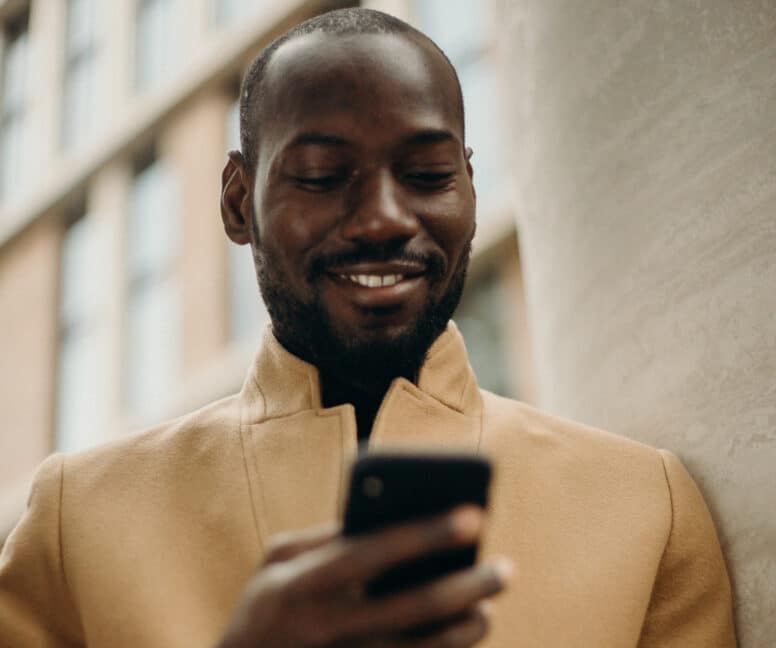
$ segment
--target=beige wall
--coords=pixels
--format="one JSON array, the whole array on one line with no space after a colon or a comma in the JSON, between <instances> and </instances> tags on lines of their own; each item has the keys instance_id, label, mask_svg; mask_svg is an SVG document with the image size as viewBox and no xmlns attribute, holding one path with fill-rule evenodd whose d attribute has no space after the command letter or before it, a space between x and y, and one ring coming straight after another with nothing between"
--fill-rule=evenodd
<instances>
[{"instance_id":1,"label":"beige wall","mask_svg":"<svg viewBox=\"0 0 776 648\"><path fill-rule=\"evenodd\" d=\"M187 375L204 367L226 345L228 329L228 299L226 270L227 266L225 236L219 210L221 171L226 160L226 114L232 99L224 92L213 91L205 93L175 117L161 139L160 154L175 171L178 196L178 216L182 225L182 240L179 274L183 291L183 372Z\"/></svg>"},{"instance_id":2,"label":"beige wall","mask_svg":"<svg viewBox=\"0 0 776 648\"><path fill-rule=\"evenodd\" d=\"M59 254L60 230L48 219L39 222L10 245L0 257L0 329L5 342L0 365L0 409L3 429L0 435L0 538L4 537L23 509L25 492L32 472L50 450L52 429L57 321Z\"/></svg>"},{"instance_id":3,"label":"beige wall","mask_svg":"<svg viewBox=\"0 0 776 648\"><path fill-rule=\"evenodd\" d=\"M680 3L601 0L564 4L525 0L509 5L504 38L514 62L513 90L515 191L539 376L540 402L550 410L677 451L694 474L710 504L732 569L741 644L750 648L769 646L776 635L776 230L776 5L770 0L694 0Z\"/></svg>"}]
</instances>

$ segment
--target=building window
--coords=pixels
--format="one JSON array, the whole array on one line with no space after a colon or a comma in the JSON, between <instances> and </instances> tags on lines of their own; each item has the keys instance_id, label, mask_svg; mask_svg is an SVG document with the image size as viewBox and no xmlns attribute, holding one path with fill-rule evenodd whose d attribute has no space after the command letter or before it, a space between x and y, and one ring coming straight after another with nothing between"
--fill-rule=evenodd
<instances>
[{"instance_id":1,"label":"building window","mask_svg":"<svg viewBox=\"0 0 776 648\"><path fill-rule=\"evenodd\" d=\"M508 373L510 360L506 351L507 347L504 328L506 300L498 269L495 264L469 278L464 295L455 313L454 319L465 340L470 363L477 376L480 387L501 395L513 397L517 396L511 386Z\"/></svg>"},{"instance_id":2,"label":"building window","mask_svg":"<svg viewBox=\"0 0 776 648\"><path fill-rule=\"evenodd\" d=\"M457 71L464 95L466 142L473 150L474 184L477 190L479 212L487 218L487 210L506 180L503 161L504 156L500 124L501 120L499 109L501 103L498 96L499 85L496 67L490 55L493 19L491 3L480 3L467 0L415 0L413 6L416 26L433 39L449 58Z\"/></svg>"},{"instance_id":3,"label":"building window","mask_svg":"<svg viewBox=\"0 0 776 648\"><path fill-rule=\"evenodd\" d=\"M0 197L3 201L18 196L23 190L26 177L25 166L27 159L22 150L26 143L27 82L28 30L28 14L24 13L6 24L4 31L5 46L3 51L0 108Z\"/></svg>"},{"instance_id":4,"label":"building window","mask_svg":"<svg viewBox=\"0 0 776 648\"><path fill-rule=\"evenodd\" d=\"M97 42L98 3L94 0L68 0L65 48L65 62L62 119L62 144L65 149L71 149L88 141L94 133L94 121L98 114L95 91L95 75L98 49Z\"/></svg>"},{"instance_id":5,"label":"building window","mask_svg":"<svg viewBox=\"0 0 776 648\"><path fill-rule=\"evenodd\" d=\"M269 0L212 0L214 22L218 25L226 25L234 22L235 20L257 14L259 10L264 9L267 5Z\"/></svg>"},{"instance_id":6,"label":"building window","mask_svg":"<svg viewBox=\"0 0 776 648\"><path fill-rule=\"evenodd\" d=\"M104 286L101 274L95 270L105 266L105 246L101 238L97 221L89 215L83 215L68 227L63 238L60 279L59 332L55 445L58 451L68 452L82 449L103 440L106 396L104 389L104 375L106 367L106 346L105 329L101 324L101 314L104 303Z\"/></svg>"},{"instance_id":7,"label":"building window","mask_svg":"<svg viewBox=\"0 0 776 648\"><path fill-rule=\"evenodd\" d=\"M230 335L232 339L239 342L256 343L260 340L262 331L270 319L259 290L251 249L249 245L238 246L230 241L229 258Z\"/></svg>"},{"instance_id":8,"label":"building window","mask_svg":"<svg viewBox=\"0 0 776 648\"><path fill-rule=\"evenodd\" d=\"M175 49L175 27L173 23L172 4L170 0L137 0L137 6L135 40L135 87L142 89L151 88L168 78L173 68Z\"/></svg>"},{"instance_id":9,"label":"building window","mask_svg":"<svg viewBox=\"0 0 776 648\"><path fill-rule=\"evenodd\" d=\"M238 246L227 239L228 251L229 310L230 338L238 342L257 343L264 327L269 321L269 316L259 291L251 249L249 245ZM226 150L240 150L239 131L239 103L236 99L230 106L226 116Z\"/></svg>"},{"instance_id":10,"label":"building window","mask_svg":"<svg viewBox=\"0 0 776 648\"><path fill-rule=\"evenodd\" d=\"M127 296L124 396L125 407L132 416L145 421L164 414L171 400L180 376L181 356L181 327L180 288L176 270L178 242L180 235L180 228L174 179L171 170L160 161L152 161L144 164L136 174L131 192L128 216L126 243L126 256L128 285Z\"/></svg>"}]
</instances>

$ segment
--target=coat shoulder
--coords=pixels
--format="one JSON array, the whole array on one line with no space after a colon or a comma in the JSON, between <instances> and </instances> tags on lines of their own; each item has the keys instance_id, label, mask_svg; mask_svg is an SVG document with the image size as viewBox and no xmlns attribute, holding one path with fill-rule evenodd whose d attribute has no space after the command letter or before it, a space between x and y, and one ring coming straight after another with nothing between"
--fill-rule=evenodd
<instances>
[{"instance_id":1,"label":"coat shoulder","mask_svg":"<svg viewBox=\"0 0 776 648\"><path fill-rule=\"evenodd\" d=\"M151 484L167 476L184 474L195 468L216 464L215 458L224 459L230 447L239 446L239 407L237 397L231 396L207 405L195 411L151 427L64 457L64 481L71 490L135 487L144 483ZM225 437L232 437L233 443L224 443Z\"/></svg>"},{"instance_id":2,"label":"coat shoulder","mask_svg":"<svg viewBox=\"0 0 776 648\"><path fill-rule=\"evenodd\" d=\"M635 501L649 501L670 519L670 497L663 456L658 449L632 439L549 414L526 404L485 392L483 396L483 449L492 456L496 457L507 473L533 474L540 481L553 480L558 487L573 492L583 485L607 498L606 492L632 493Z\"/></svg>"},{"instance_id":3,"label":"coat shoulder","mask_svg":"<svg viewBox=\"0 0 776 648\"><path fill-rule=\"evenodd\" d=\"M501 396L482 390L483 404L484 433L490 443L500 443L514 444L520 439L532 445L552 447L557 449L578 452L587 451L595 453L623 453L644 459L657 464L663 464L658 449L630 438L602 430L592 426L553 415L522 402Z\"/></svg>"}]
</instances>

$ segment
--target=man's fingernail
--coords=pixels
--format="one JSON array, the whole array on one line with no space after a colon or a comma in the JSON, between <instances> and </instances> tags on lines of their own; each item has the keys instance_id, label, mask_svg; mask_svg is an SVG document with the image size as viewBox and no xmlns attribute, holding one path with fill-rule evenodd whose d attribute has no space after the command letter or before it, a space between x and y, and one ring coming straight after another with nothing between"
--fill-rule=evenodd
<instances>
[{"instance_id":1,"label":"man's fingernail","mask_svg":"<svg viewBox=\"0 0 776 648\"><path fill-rule=\"evenodd\" d=\"M500 558L494 563L494 568L501 582L505 584L510 581L514 572L514 564L509 558Z\"/></svg>"},{"instance_id":2,"label":"man's fingernail","mask_svg":"<svg viewBox=\"0 0 776 648\"><path fill-rule=\"evenodd\" d=\"M458 537L466 539L470 538L472 539L476 538L482 527L482 515L476 508L468 507L455 512L452 517L452 526L454 534Z\"/></svg>"}]
</instances>

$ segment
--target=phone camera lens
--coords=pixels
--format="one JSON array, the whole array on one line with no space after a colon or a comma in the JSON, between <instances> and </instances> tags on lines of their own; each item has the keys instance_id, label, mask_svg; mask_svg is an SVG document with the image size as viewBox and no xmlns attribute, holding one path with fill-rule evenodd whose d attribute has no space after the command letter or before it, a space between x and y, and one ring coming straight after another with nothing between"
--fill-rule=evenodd
<instances>
[{"instance_id":1,"label":"phone camera lens","mask_svg":"<svg viewBox=\"0 0 776 648\"><path fill-rule=\"evenodd\" d=\"M367 497L374 498L379 497L383 491L383 482L379 477L373 476L368 476L363 480L362 487L363 492Z\"/></svg>"}]
</instances>

